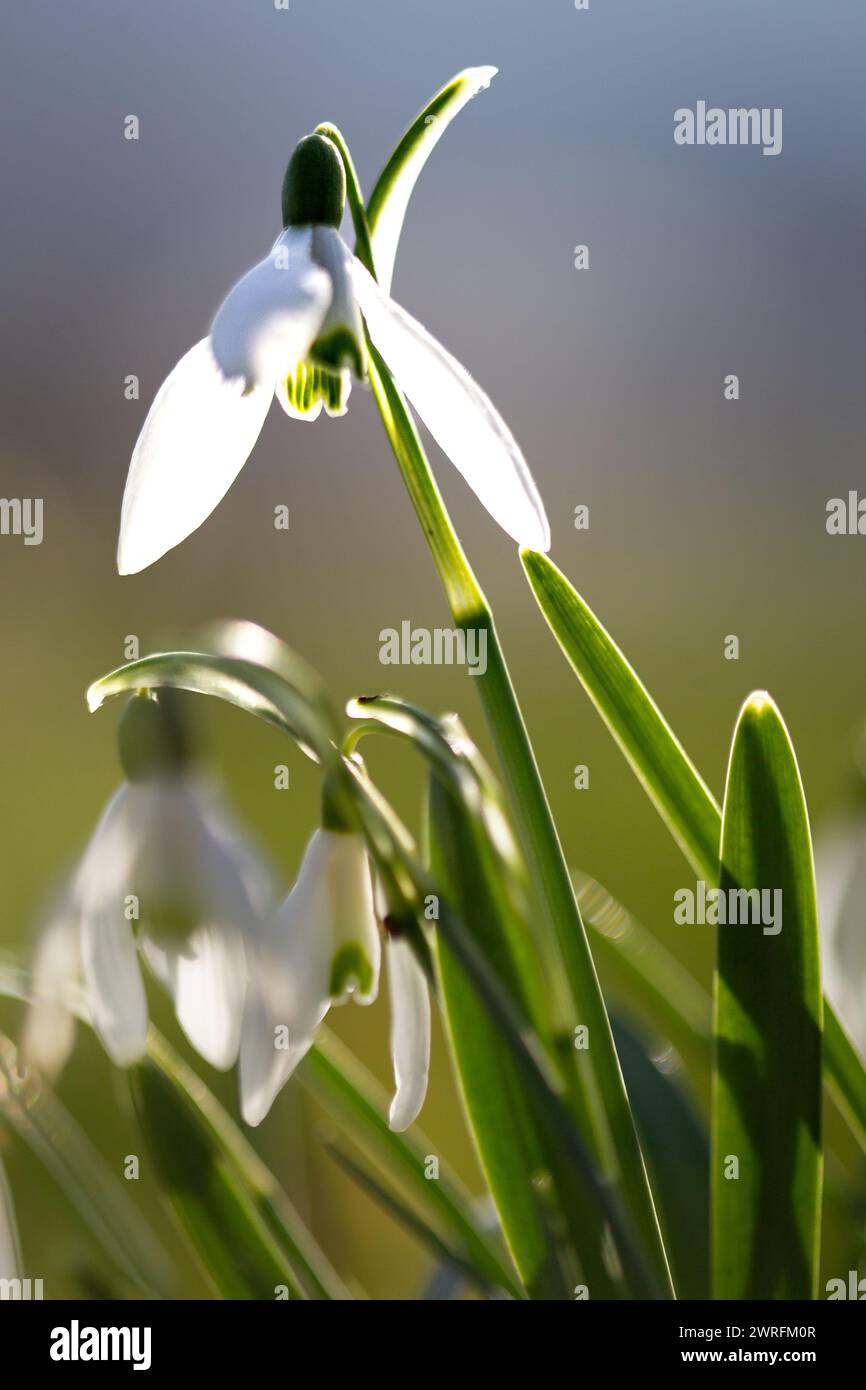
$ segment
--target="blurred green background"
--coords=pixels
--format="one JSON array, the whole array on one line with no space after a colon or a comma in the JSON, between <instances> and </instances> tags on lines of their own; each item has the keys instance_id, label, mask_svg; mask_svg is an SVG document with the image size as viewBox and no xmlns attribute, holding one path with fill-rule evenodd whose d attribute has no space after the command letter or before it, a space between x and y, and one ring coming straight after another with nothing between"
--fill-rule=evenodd
<instances>
[{"instance_id":1,"label":"blurred green background","mask_svg":"<svg viewBox=\"0 0 866 1390\"><path fill-rule=\"evenodd\" d=\"M2 949L28 948L47 895L80 850L118 779L112 709L89 717L82 693L91 679L121 662L129 633L146 651L177 642L210 616L248 617L275 629L323 673L338 701L386 682L434 712L455 707L489 752L473 681L456 669L380 668L378 632L405 619L428 628L449 622L443 597L368 394L356 389L347 418L304 426L273 410L250 464L207 525L148 572L121 580L113 568L119 506L131 448L158 383L203 332L227 288L268 249L278 228L280 180L294 141L326 118L343 128L367 189L405 124L436 88L464 65L496 63L501 74L447 134L415 190L393 291L479 378L505 413L530 462L553 524L553 554L625 649L717 794L738 704L754 686L772 691L795 739L813 821L848 792L853 736L864 712L863 590L866 540L825 534L825 503L861 482L866 93L861 77L866 15L857 3L600 4L578 13L568 0L358 4L294 0L287 12L247 0L82 0L7 11L3 21L3 251L0 290L5 352L0 384L2 495L45 498L44 544L0 536L3 743ZM672 926L672 895L690 873L579 690L534 607L512 547L435 449L433 463L495 612L570 861L602 882L709 982L709 929ZM335 1168L292 1086L254 1137L341 1271L376 1297L415 1295L429 1260ZM273 768L287 753L275 732L200 701L194 708L234 805L271 851L288 885L317 812L315 773L290 751L291 790L274 791ZM42 1172L17 1148L4 1155L18 1203L28 1273L45 1278L48 1296L83 1293L100 1265ZM124 1154L140 1151L122 1081L84 1034L59 1091L118 1174ZM784 153L673 146L673 110L696 102L784 108ZM480 1187L439 1033L423 1126L443 1161ZM387 1083L387 1006L335 1013L335 1029ZM421 774L404 752L370 746L371 766L416 826ZM138 1197L168 1242L174 1241L145 1164ZM176 1241L185 1295L204 1289ZM723 378L740 375L740 401L723 400ZM292 509L288 533L271 524L277 503ZM573 790L575 764L589 764L590 789ZM123 140L126 115L139 115L140 141ZM141 400L124 400L127 374L140 377ZM573 269L574 246L586 243L591 268ZM726 635L739 636L740 660L723 659ZM590 507L590 529L573 529L576 505ZM0 1025L17 1027L16 1009L2 1004ZM232 1079L209 1076L233 1105ZM163 1002L156 1016L176 1036Z\"/></svg>"}]
</instances>

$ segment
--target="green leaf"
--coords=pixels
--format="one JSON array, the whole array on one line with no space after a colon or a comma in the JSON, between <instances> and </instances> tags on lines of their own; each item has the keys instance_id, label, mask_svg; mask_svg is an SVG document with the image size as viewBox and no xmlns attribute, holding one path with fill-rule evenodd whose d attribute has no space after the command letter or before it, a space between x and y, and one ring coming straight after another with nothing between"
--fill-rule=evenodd
<instances>
[{"instance_id":1,"label":"green leaf","mask_svg":"<svg viewBox=\"0 0 866 1390\"><path fill-rule=\"evenodd\" d=\"M612 1261L618 1260L624 1281L639 1297L671 1296L666 1258L655 1214L651 1205L652 1226L646 1252L640 1239L636 1239L617 1189L602 1179L567 1103L558 1073L552 1070L546 1053L470 932L446 902L439 899L437 935L450 950L474 989L520 1075L531 1102L549 1166L557 1165L556 1180L563 1191L567 1180L573 1180L579 1193L573 1203L580 1208L584 1200L592 1199L606 1220ZM424 907L431 895L438 898L437 884L414 859L412 840L393 811L356 762L347 759L343 771L353 782L357 808L380 873L387 874L401 927L407 930L412 921L422 935L427 924ZM638 1155L640 1151L630 1111L626 1112ZM641 1177L650 1193L641 1157ZM618 1070L618 1083L626 1095Z\"/></svg>"},{"instance_id":2,"label":"green leaf","mask_svg":"<svg viewBox=\"0 0 866 1390\"><path fill-rule=\"evenodd\" d=\"M653 1296L659 1292L659 1277L668 1278L666 1261L631 1116L626 1105L625 1118L638 1165L637 1175L647 1204L641 1235L649 1238L655 1274L649 1272L616 1193L601 1180L539 1048L537 1036L523 1026L519 1015L458 918L448 911L442 911L438 928L474 985L534 1099L548 1154L561 1151L562 1162L603 1211L609 1227L610 1240L627 1282L639 1294ZM309 718L308 705L297 700L295 690L275 674L245 662L186 653L156 655L131 664L92 686L87 699L95 709L110 695L143 687L154 688L167 684L224 698L284 729L297 739ZM356 761L344 760L333 768L340 785L352 798L390 903L402 903L401 922L424 969L429 972L429 950L425 935L424 901L435 888L414 858L411 837ZM312 746L323 762L333 762L337 750L322 740L318 722L312 721ZM618 1065L615 1082L622 1089Z\"/></svg>"},{"instance_id":3,"label":"green leaf","mask_svg":"<svg viewBox=\"0 0 866 1390\"><path fill-rule=\"evenodd\" d=\"M0 1033L0 1115L27 1148L50 1173L82 1222L116 1269L144 1296L175 1296L170 1259L130 1199L125 1188L44 1080L36 1078L19 1065L17 1050L11 1040Z\"/></svg>"},{"instance_id":4,"label":"green leaf","mask_svg":"<svg viewBox=\"0 0 866 1390\"><path fill-rule=\"evenodd\" d=\"M410 1199L413 1210L437 1231L451 1248L471 1263L479 1279L489 1287L500 1287L517 1299L523 1296L511 1268L495 1240L478 1229L470 1198L453 1176L442 1170L436 1182L425 1177L426 1155L437 1151L415 1126L409 1134L394 1133L388 1128L386 1096L360 1064L327 1029L320 1029L316 1043L298 1069L301 1083L342 1126L353 1142Z\"/></svg>"},{"instance_id":5,"label":"green leaf","mask_svg":"<svg viewBox=\"0 0 866 1390\"><path fill-rule=\"evenodd\" d=\"M725 1299L811 1299L817 1291L822 1163L821 1136L821 1048L822 1010L818 930L809 821L794 751L780 714L768 695L752 694L740 713L730 753L723 818L721 887L728 903L739 893L739 915L743 915L743 890L781 894L781 912L768 927L769 912L764 907L759 924L718 925L715 1003L716 1072L714 1089L711 1180L714 1297ZM729 1168L736 1160L739 1174L731 1178ZM775 895L766 902L778 910Z\"/></svg>"},{"instance_id":6,"label":"green leaf","mask_svg":"<svg viewBox=\"0 0 866 1390\"><path fill-rule=\"evenodd\" d=\"M652 1179L678 1299L705 1299L709 1297L709 1167L710 1155L708 1134L681 1084L676 1055L667 1050L659 1059L652 1057L640 1037L620 1018L612 1020L618 1053Z\"/></svg>"},{"instance_id":7,"label":"green leaf","mask_svg":"<svg viewBox=\"0 0 866 1390\"><path fill-rule=\"evenodd\" d=\"M193 1070L181 1058L155 1028L148 1031L148 1055L196 1112L199 1120L225 1159L235 1170L257 1212L288 1258L295 1276L308 1298L320 1300L349 1300L351 1295L323 1253L273 1174L262 1161L239 1127Z\"/></svg>"},{"instance_id":8,"label":"green leaf","mask_svg":"<svg viewBox=\"0 0 866 1390\"><path fill-rule=\"evenodd\" d=\"M569 1287L553 1232L552 1202L542 1180L548 1169L522 1082L513 1062L503 1051L498 1031L452 951L441 939L437 944L438 971L445 1019L464 1107L483 1171L513 1258L531 1298L552 1299L567 1298ZM430 784L428 839L432 877L478 937L487 958L513 991L519 987L501 913L485 864L475 852L473 831L451 790L435 775ZM589 1231L588 1249L601 1252L597 1220ZM601 1268L606 1288L610 1279Z\"/></svg>"},{"instance_id":9,"label":"green leaf","mask_svg":"<svg viewBox=\"0 0 866 1390\"><path fill-rule=\"evenodd\" d=\"M618 745L683 852L711 880L717 874L720 824L720 808L659 710L618 647L570 583L546 555L524 549L520 554L533 593L556 639Z\"/></svg>"},{"instance_id":10,"label":"green leaf","mask_svg":"<svg viewBox=\"0 0 866 1390\"><path fill-rule=\"evenodd\" d=\"M410 739L432 766L429 825L432 875L513 1003L516 1013L544 1044L550 1063L560 1071L566 1085L576 1080L573 1036L551 1004L554 992L535 953L525 893L525 869L489 771L456 716L450 715L438 720L394 697L377 696L351 701L347 711L365 722L355 741L371 726ZM559 1144L549 1153L537 1140L543 1129L514 1060L503 1054L501 1033L454 953L440 938L437 949L443 1005L469 1125L515 1261L532 1297L561 1297L575 1282L564 1274L557 1249L571 1237L573 1248L579 1248L594 1297L621 1295L622 1284L610 1269L599 1208L585 1200L585 1187L562 1157ZM581 1089L575 1084L572 1103L581 1101Z\"/></svg>"},{"instance_id":11,"label":"green leaf","mask_svg":"<svg viewBox=\"0 0 866 1390\"><path fill-rule=\"evenodd\" d=\"M475 95L488 87L498 69L489 66L469 68L458 74L431 99L405 132L382 171L367 203L367 217L378 279L385 292L390 291L396 253L409 200L416 181L434 148L452 120Z\"/></svg>"},{"instance_id":12,"label":"green leaf","mask_svg":"<svg viewBox=\"0 0 866 1390\"><path fill-rule=\"evenodd\" d=\"M325 1147L335 1161L361 1189L374 1199L382 1209L398 1222L440 1261L461 1277L461 1282L468 1282L478 1287L485 1296L490 1296L491 1286L481 1279L473 1263L467 1259L458 1251L450 1247L421 1216L348 1154L332 1143L326 1143Z\"/></svg>"},{"instance_id":13,"label":"green leaf","mask_svg":"<svg viewBox=\"0 0 866 1390\"><path fill-rule=\"evenodd\" d=\"M525 928L529 909L527 873L498 788L488 766L455 713L436 718L394 696L366 696L348 701L347 714L364 722L349 735L353 747L369 732L388 733L408 740L451 789L466 819L465 832L471 841L478 870L495 902L496 924L486 945L513 994L520 999L528 1020L545 1044L549 1044L559 1028L565 1030L565 1047L571 1048L571 1035L552 1004L551 982L545 977L532 934Z\"/></svg>"},{"instance_id":14,"label":"green leaf","mask_svg":"<svg viewBox=\"0 0 866 1390\"><path fill-rule=\"evenodd\" d=\"M721 817L718 805L662 715L622 653L570 583L545 555L526 550L520 555L536 599L556 639L645 791L697 873L709 883L717 883ZM828 1086L856 1138L866 1153L866 1070L830 1003L824 999L824 1063Z\"/></svg>"},{"instance_id":15,"label":"green leaf","mask_svg":"<svg viewBox=\"0 0 866 1390\"><path fill-rule=\"evenodd\" d=\"M7 1056L0 1050L0 1108L44 1161L100 1239L128 1275L145 1285L167 1284L167 1262L120 1184L116 1180L41 1079L36 1089L18 1075L11 1043L6 1040ZM283 1252L308 1298L344 1300L351 1297L275 1178L215 1096L152 1024L147 1035L148 1056L177 1095L178 1104L185 1102ZM34 990L29 972L0 958L0 994L31 1004ZM92 1023L82 989L72 985L63 1003L82 1023ZM8 1077L5 1090L2 1083L3 1073Z\"/></svg>"},{"instance_id":16,"label":"green leaf","mask_svg":"<svg viewBox=\"0 0 866 1390\"><path fill-rule=\"evenodd\" d=\"M665 1285L661 1285L648 1266L617 1193L601 1179L535 1035L525 1025L470 934L445 903L440 903L438 934L451 950L498 1030L500 1039L516 1066L532 1104L538 1130L549 1165L557 1164L554 1177L561 1190L565 1190L567 1174L573 1176L575 1204L581 1207L586 1199L594 1202L607 1222L613 1269L617 1261L624 1282L636 1298L670 1297L665 1266Z\"/></svg>"},{"instance_id":17,"label":"green leaf","mask_svg":"<svg viewBox=\"0 0 866 1390\"><path fill-rule=\"evenodd\" d=\"M190 1098L149 1058L130 1070L129 1077L134 1106L154 1160L158 1177L178 1220L220 1296L228 1299L273 1300L284 1286L292 1299L305 1297L289 1263L258 1211L242 1180L213 1137Z\"/></svg>"},{"instance_id":18,"label":"green leaf","mask_svg":"<svg viewBox=\"0 0 866 1390\"><path fill-rule=\"evenodd\" d=\"M864 1153L866 1153L866 1070L859 1054L844 1029L837 1015L824 997L824 1034L823 1047L825 1078L832 1097Z\"/></svg>"}]
</instances>

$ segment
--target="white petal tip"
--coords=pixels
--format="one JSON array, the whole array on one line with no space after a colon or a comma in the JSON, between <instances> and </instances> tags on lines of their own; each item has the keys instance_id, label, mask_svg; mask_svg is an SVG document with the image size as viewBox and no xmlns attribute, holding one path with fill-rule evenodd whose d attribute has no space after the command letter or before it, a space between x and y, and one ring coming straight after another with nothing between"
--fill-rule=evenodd
<instances>
[{"instance_id":1,"label":"white petal tip","mask_svg":"<svg viewBox=\"0 0 866 1390\"><path fill-rule=\"evenodd\" d=\"M156 561L161 556L155 556L151 559L137 559L119 552L117 559L117 571L119 576L126 576L140 572Z\"/></svg>"},{"instance_id":2,"label":"white petal tip","mask_svg":"<svg viewBox=\"0 0 866 1390\"><path fill-rule=\"evenodd\" d=\"M549 553L551 546L551 535L549 527L545 521L544 525L539 524L539 528L535 531L521 536L518 541L520 548L545 554Z\"/></svg>"},{"instance_id":3,"label":"white petal tip","mask_svg":"<svg viewBox=\"0 0 866 1390\"><path fill-rule=\"evenodd\" d=\"M399 1094L394 1097L389 1110L388 1124L391 1131L397 1133L401 1133L409 1129L416 1119L422 1107L424 1096L403 1098Z\"/></svg>"},{"instance_id":4,"label":"white petal tip","mask_svg":"<svg viewBox=\"0 0 866 1390\"><path fill-rule=\"evenodd\" d=\"M146 1053L146 1044L141 1044L127 1047L114 1044L109 1045L104 1037L102 1040L108 1054L116 1066L124 1069L128 1069L142 1060Z\"/></svg>"},{"instance_id":5,"label":"white petal tip","mask_svg":"<svg viewBox=\"0 0 866 1390\"><path fill-rule=\"evenodd\" d=\"M254 1103L242 1103L240 1107L241 1116L244 1122L248 1127L253 1128L258 1127L268 1114L270 1107L258 1101Z\"/></svg>"}]
</instances>

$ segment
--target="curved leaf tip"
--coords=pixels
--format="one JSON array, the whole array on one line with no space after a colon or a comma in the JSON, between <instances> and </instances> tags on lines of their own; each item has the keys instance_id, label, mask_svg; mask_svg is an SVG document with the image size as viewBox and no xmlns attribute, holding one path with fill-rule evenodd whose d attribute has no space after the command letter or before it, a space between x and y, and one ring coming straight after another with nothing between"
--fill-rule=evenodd
<instances>
[{"instance_id":1,"label":"curved leaf tip","mask_svg":"<svg viewBox=\"0 0 866 1390\"><path fill-rule=\"evenodd\" d=\"M444 131L453 119L473 97L487 88L498 71L495 66L486 65L464 69L437 92L406 130L383 169L368 201L367 216L378 280L384 290L389 293L397 249L409 200L417 179Z\"/></svg>"}]
</instances>

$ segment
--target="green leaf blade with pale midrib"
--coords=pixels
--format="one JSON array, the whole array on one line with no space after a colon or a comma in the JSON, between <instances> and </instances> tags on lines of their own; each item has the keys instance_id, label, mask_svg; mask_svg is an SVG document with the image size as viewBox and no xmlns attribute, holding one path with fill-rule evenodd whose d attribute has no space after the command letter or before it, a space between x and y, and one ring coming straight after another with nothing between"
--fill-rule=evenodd
<instances>
[{"instance_id":1,"label":"green leaf blade with pale midrib","mask_svg":"<svg viewBox=\"0 0 866 1390\"><path fill-rule=\"evenodd\" d=\"M818 930L809 824L797 764L787 731L772 701L760 694L745 702L731 748L723 817L721 889L730 903L734 892L754 889L781 894L781 921L750 923L718 925L715 1007L716 1066L713 1101L711 1190L714 1297L724 1299L808 1299L816 1296L822 1173L821 1120L821 1052L822 1008Z\"/></svg>"},{"instance_id":2,"label":"green leaf blade with pale midrib","mask_svg":"<svg viewBox=\"0 0 866 1390\"><path fill-rule=\"evenodd\" d=\"M694 869L711 884L717 882L721 810L666 721L618 647L564 575L546 555L524 549L520 557L537 602L563 652L653 804ZM824 1063L828 1087L865 1154L866 1150L866 1069L829 1001L824 999Z\"/></svg>"}]
</instances>

